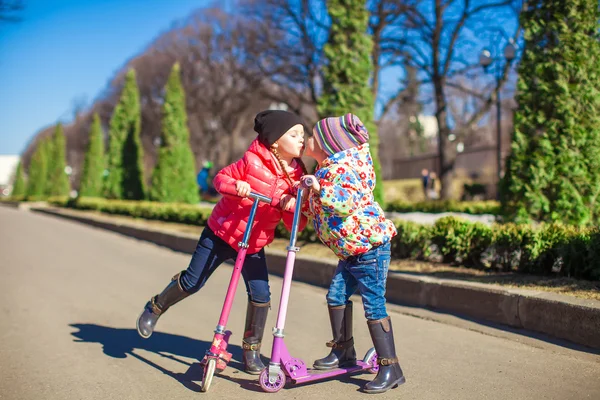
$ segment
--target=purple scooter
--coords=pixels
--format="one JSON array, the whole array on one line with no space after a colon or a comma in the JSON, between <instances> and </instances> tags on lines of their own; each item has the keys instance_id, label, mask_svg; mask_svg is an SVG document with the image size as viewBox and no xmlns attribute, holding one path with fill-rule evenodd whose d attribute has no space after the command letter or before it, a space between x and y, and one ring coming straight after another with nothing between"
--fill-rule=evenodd
<instances>
[{"instance_id":1,"label":"purple scooter","mask_svg":"<svg viewBox=\"0 0 600 400\"><path fill-rule=\"evenodd\" d=\"M276 326L273 330L274 338L271 359L268 367L263 370L259 377L260 385L265 392L275 393L284 387L288 379L295 384L309 382L337 376L365 371L373 374L378 372L377 357L374 347L368 351L362 361L358 360L355 366L325 370L308 369L306 365L301 359L291 357L284 342L284 328L296 254L300 250L296 245L296 239L301 212L303 191L308 189L302 185L298 189L294 216L283 281L283 285ZM312 179L306 179L304 183L308 187L312 186Z\"/></svg>"}]
</instances>

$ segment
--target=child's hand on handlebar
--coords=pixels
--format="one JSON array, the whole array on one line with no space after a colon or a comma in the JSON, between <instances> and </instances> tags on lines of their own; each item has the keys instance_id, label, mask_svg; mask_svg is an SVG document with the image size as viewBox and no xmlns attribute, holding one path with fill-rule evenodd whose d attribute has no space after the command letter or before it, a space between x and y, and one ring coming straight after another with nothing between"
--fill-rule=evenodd
<instances>
[{"instance_id":1,"label":"child's hand on handlebar","mask_svg":"<svg viewBox=\"0 0 600 400\"><path fill-rule=\"evenodd\" d=\"M280 207L285 211L293 211L295 207L296 202L296 198L293 196L289 194L285 194L281 197L280 202Z\"/></svg>"},{"instance_id":2,"label":"child's hand on handlebar","mask_svg":"<svg viewBox=\"0 0 600 400\"><path fill-rule=\"evenodd\" d=\"M251 192L251 187L248 183L244 181L238 180L236 183L236 189L237 195L244 198L249 196Z\"/></svg>"},{"instance_id":3,"label":"child's hand on handlebar","mask_svg":"<svg viewBox=\"0 0 600 400\"><path fill-rule=\"evenodd\" d=\"M313 175L306 175L301 178L301 179L304 186L307 187L316 192L320 192L320 185L318 179Z\"/></svg>"}]
</instances>

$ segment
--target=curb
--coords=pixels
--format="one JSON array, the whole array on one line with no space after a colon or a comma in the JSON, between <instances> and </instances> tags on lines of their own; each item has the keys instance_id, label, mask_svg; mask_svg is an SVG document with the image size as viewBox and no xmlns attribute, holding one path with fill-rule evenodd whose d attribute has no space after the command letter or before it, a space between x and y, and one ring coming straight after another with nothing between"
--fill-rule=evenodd
<instances>
[{"instance_id":1,"label":"curb","mask_svg":"<svg viewBox=\"0 0 600 400\"><path fill-rule=\"evenodd\" d=\"M580 299L569 296L523 289L507 289L501 286L436 278L391 272L388 276L386 298L389 303L414 306L453 313L470 318L474 318L537 332L600 350L600 301ZM87 217L66 214L57 209L28 207L30 210L79 222L115 232L166 247L173 250L191 254L195 249L198 238L194 235L170 233L103 221ZM328 287L337 264L334 260L324 260L299 254L295 260L294 280L322 287ZM269 272L283 277L287 253L266 248L266 252L269 264Z\"/></svg>"},{"instance_id":2,"label":"curb","mask_svg":"<svg viewBox=\"0 0 600 400\"><path fill-rule=\"evenodd\" d=\"M32 208L46 207L47 203L43 201L37 202L31 202L9 201L1 201L0 204L1 205L22 210L28 210Z\"/></svg>"}]
</instances>

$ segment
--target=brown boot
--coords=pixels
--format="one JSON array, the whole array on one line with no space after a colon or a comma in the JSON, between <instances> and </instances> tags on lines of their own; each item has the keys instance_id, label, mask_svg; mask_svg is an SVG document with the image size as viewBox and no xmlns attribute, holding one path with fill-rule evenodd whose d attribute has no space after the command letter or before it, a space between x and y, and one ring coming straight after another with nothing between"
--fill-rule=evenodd
<instances>
[{"instance_id":1,"label":"brown boot","mask_svg":"<svg viewBox=\"0 0 600 400\"><path fill-rule=\"evenodd\" d=\"M383 319L367 321L369 329L378 357L379 370L375 378L364 386L363 390L367 393L382 393L401 384L405 383L405 378L396 355L392 325L389 316Z\"/></svg>"},{"instance_id":2,"label":"brown boot","mask_svg":"<svg viewBox=\"0 0 600 400\"><path fill-rule=\"evenodd\" d=\"M253 375L259 375L265 367L260 358L260 349L269 308L271 303L256 303L249 300L248 301L244 335L242 344L243 352L243 360L246 372Z\"/></svg>"},{"instance_id":3,"label":"brown boot","mask_svg":"<svg viewBox=\"0 0 600 400\"><path fill-rule=\"evenodd\" d=\"M327 347L331 347L330 354L322 359L315 360L313 365L315 369L325 370L340 367L347 367L356 365L356 354L354 346L352 327L352 302L348 302L345 306L328 306L331 326L333 336L333 340L327 343Z\"/></svg>"},{"instance_id":4,"label":"brown boot","mask_svg":"<svg viewBox=\"0 0 600 400\"><path fill-rule=\"evenodd\" d=\"M190 295L183 288L180 281L183 271L174 276L171 281L167 286L160 294L155 296L145 305L144 310L138 318L136 325L139 335L143 338L147 339L152 335L159 317L171 306Z\"/></svg>"}]
</instances>

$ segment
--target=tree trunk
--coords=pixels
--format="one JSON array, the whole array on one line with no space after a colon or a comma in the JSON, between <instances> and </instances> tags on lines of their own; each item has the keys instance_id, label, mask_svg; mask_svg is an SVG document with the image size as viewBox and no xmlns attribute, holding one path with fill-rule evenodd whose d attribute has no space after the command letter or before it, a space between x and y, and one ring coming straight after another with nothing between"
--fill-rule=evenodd
<instances>
[{"instance_id":1,"label":"tree trunk","mask_svg":"<svg viewBox=\"0 0 600 400\"><path fill-rule=\"evenodd\" d=\"M453 186L454 174L454 169L457 153L454 147L454 144L448 140L448 135L449 131L447 126L444 126L445 133L440 138L440 147L439 151L440 155L440 175L441 189L440 198L443 200L448 200L453 198L454 194ZM440 124L446 125L445 121ZM440 134L442 131L440 125ZM440 123L439 119L437 123Z\"/></svg>"},{"instance_id":2,"label":"tree trunk","mask_svg":"<svg viewBox=\"0 0 600 400\"><path fill-rule=\"evenodd\" d=\"M434 85L435 90L436 108L436 117L438 125L438 149L439 163L438 168L441 185L440 199L444 200L451 199L453 195L453 188L452 184L454 176L454 166L457 154L454 143L449 141L449 135L450 131L447 119L447 105L444 92L442 79L438 76Z\"/></svg>"}]
</instances>

